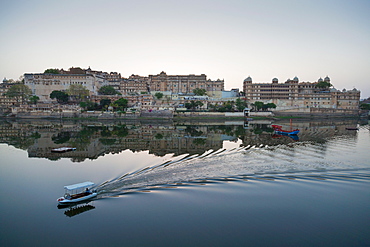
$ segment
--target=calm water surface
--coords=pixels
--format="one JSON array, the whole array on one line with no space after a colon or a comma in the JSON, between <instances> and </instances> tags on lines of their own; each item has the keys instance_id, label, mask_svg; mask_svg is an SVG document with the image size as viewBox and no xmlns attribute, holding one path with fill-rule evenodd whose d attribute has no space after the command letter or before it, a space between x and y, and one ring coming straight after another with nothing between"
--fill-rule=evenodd
<instances>
[{"instance_id":1,"label":"calm water surface","mask_svg":"<svg viewBox=\"0 0 370 247\"><path fill-rule=\"evenodd\" d=\"M350 120L338 121L296 121L293 127L302 130L297 138L274 135L269 121L201 123L143 122L69 122L31 121L0 121L0 206L0 246L237 246L370 246L370 133L368 123L358 123ZM85 181L94 181L99 194L96 200L68 208L58 209L56 199L64 194L63 186ZM51 153L51 147L74 146L77 151L60 154ZM359 131L350 131L345 128L359 126ZM290 128L289 123L277 122L286 129Z\"/></svg>"}]
</instances>

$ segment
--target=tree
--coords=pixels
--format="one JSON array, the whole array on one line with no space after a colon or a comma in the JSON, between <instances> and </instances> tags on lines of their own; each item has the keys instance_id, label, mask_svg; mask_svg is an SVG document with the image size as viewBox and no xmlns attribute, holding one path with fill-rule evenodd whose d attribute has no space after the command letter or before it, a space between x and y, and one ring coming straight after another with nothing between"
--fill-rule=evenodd
<instances>
[{"instance_id":1,"label":"tree","mask_svg":"<svg viewBox=\"0 0 370 247\"><path fill-rule=\"evenodd\" d=\"M363 102L360 106L360 109L363 110L370 110L370 104L364 103Z\"/></svg>"},{"instance_id":2,"label":"tree","mask_svg":"<svg viewBox=\"0 0 370 247\"><path fill-rule=\"evenodd\" d=\"M86 110L90 111L97 110L98 106L98 104L94 102L88 101L84 101L86 102L80 102L80 106Z\"/></svg>"},{"instance_id":3,"label":"tree","mask_svg":"<svg viewBox=\"0 0 370 247\"><path fill-rule=\"evenodd\" d=\"M6 96L11 98L15 98L18 103L23 103L28 100L30 96L32 93L31 89L27 86L23 84L14 84L16 85L12 85L5 94Z\"/></svg>"},{"instance_id":4,"label":"tree","mask_svg":"<svg viewBox=\"0 0 370 247\"><path fill-rule=\"evenodd\" d=\"M43 72L46 74L46 73L53 74L60 74L59 70L58 69L54 69L51 68L47 69Z\"/></svg>"},{"instance_id":5,"label":"tree","mask_svg":"<svg viewBox=\"0 0 370 247\"><path fill-rule=\"evenodd\" d=\"M257 111L258 111L263 108L264 103L262 102L256 101L253 105Z\"/></svg>"},{"instance_id":6,"label":"tree","mask_svg":"<svg viewBox=\"0 0 370 247\"><path fill-rule=\"evenodd\" d=\"M235 106L235 102L233 101L226 101L228 102L223 102L222 106L216 103L215 105L211 104L208 105L208 107L214 111L223 112L231 112ZM245 106L243 105L243 107L242 109L244 109L246 105ZM242 102L244 105L244 102L242 101Z\"/></svg>"},{"instance_id":7,"label":"tree","mask_svg":"<svg viewBox=\"0 0 370 247\"><path fill-rule=\"evenodd\" d=\"M50 94L50 98L53 99L57 99L58 103L67 103L69 99L69 95L66 93L62 91L55 90Z\"/></svg>"},{"instance_id":8,"label":"tree","mask_svg":"<svg viewBox=\"0 0 370 247\"><path fill-rule=\"evenodd\" d=\"M200 101L196 101L195 103L197 107L202 107L204 104Z\"/></svg>"},{"instance_id":9,"label":"tree","mask_svg":"<svg viewBox=\"0 0 370 247\"><path fill-rule=\"evenodd\" d=\"M29 99L32 104L37 104L37 103L40 98L38 96L34 95L29 98Z\"/></svg>"},{"instance_id":10,"label":"tree","mask_svg":"<svg viewBox=\"0 0 370 247\"><path fill-rule=\"evenodd\" d=\"M206 95L206 90L205 89L201 89L197 88L193 90L193 92L195 95L202 96Z\"/></svg>"},{"instance_id":11,"label":"tree","mask_svg":"<svg viewBox=\"0 0 370 247\"><path fill-rule=\"evenodd\" d=\"M242 111L247 107L247 103L239 98L238 98L235 103L236 107L238 111Z\"/></svg>"},{"instance_id":12,"label":"tree","mask_svg":"<svg viewBox=\"0 0 370 247\"><path fill-rule=\"evenodd\" d=\"M155 96L157 99L161 99L163 97L163 93L159 92L157 92L156 94L155 92Z\"/></svg>"},{"instance_id":13,"label":"tree","mask_svg":"<svg viewBox=\"0 0 370 247\"><path fill-rule=\"evenodd\" d=\"M22 76L19 76L19 78L17 82L20 83L24 84L24 75L20 75Z\"/></svg>"},{"instance_id":14,"label":"tree","mask_svg":"<svg viewBox=\"0 0 370 247\"><path fill-rule=\"evenodd\" d=\"M194 100L190 101L190 103L188 102L189 103L185 103L185 107L188 109L192 109L195 110L195 108L199 106L200 107L204 105L201 101L192 101Z\"/></svg>"},{"instance_id":15,"label":"tree","mask_svg":"<svg viewBox=\"0 0 370 247\"><path fill-rule=\"evenodd\" d=\"M328 82L324 81L320 81L322 82L318 82L315 86L315 87L325 89L323 88L328 88L332 86L332 84Z\"/></svg>"},{"instance_id":16,"label":"tree","mask_svg":"<svg viewBox=\"0 0 370 247\"><path fill-rule=\"evenodd\" d=\"M214 111L216 111L218 106L217 102L216 104L208 104L208 108Z\"/></svg>"},{"instance_id":17,"label":"tree","mask_svg":"<svg viewBox=\"0 0 370 247\"><path fill-rule=\"evenodd\" d=\"M229 101L225 102L224 101L222 107L219 108L219 111L224 112L230 112L233 108L233 103L235 102Z\"/></svg>"},{"instance_id":18,"label":"tree","mask_svg":"<svg viewBox=\"0 0 370 247\"><path fill-rule=\"evenodd\" d=\"M274 108L274 110L277 106L273 103L267 103L266 105L266 109L269 109Z\"/></svg>"},{"instance_id":19,"label":"tree","mask_svg":"<svg viewBox=\"0 0 370 247\"><path fill-rule=\"evenodd\" d=\"M115 90L114 87L107 85L106 86L102 86L99 90L98 93L102 95L117 95L115 94L121 95L121 93Z\"/></svg>"},{"instance_id":20,"label":"tree","mask_svg":"<svg viewBox=\"0 0 370 247\"><path fill-rule=\"evenodd\" d=\"M100 105L103 109L105 106L109 106L111 103L111 99L101 99L100 101Z\"/></svg>"},{"instance_id":21,"label":"tree","mask_svg":"<svg viewBox=\"0 0 370 247\"><path fill-rule=\"evenodd\" d=\"M163 135L159 133L158 132L155 136L156 139L163 139Z\"/></svg>"},{"instance_id":22,"label":"tree","mask_svg":"<svg viewBox=\"0 0 370 247\"><path fill-rule=\"evenodd\" d=\"M68 95L75 100L79 102L86 100L89 95L89 91L85 86L78 84L73 84L75 85L70 85L68 89L67 90Z\"/></svg>"},{"instance_id":23,"label":"tree","mask_svg":"<svg viewBox=\"0 0 370 247\"><path fill-rule=\"evenodd\" d=\"M116 109L116 110L123 111L127 108L128 102L128 100L124 98L121 98L119 99L115 101L114 100L113 107L117 108Z\"/></svg>"}]
</instances>

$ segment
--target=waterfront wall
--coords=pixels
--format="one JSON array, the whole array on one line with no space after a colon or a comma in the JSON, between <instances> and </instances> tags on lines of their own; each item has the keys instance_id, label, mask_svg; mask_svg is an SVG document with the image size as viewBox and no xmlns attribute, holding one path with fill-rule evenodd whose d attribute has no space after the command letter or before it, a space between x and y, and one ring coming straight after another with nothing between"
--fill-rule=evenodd
<instances>
[{"instance_id":1,"label":"waterfront wall","mask_svg":"<svg viewBox=\"0 0 370 247\"><path fill-rule=\"evenodd\" d=\"M244 117L244 113L242 112L179 112L175 114L175 116L182 117L222 117L220 118L227 117ZM273 115L273 113L268 111L264 112L249 112L249 116L247 117L272 117Z\"/></svg>"},{"instance_id":2,"label":"waterfront wall","mask_svg":"<svg viewBox=\"0 0 370 247\"><path fill-rule=\"evenodd\" d=\"M202 118L202 117L215 119L220 118L228 118L232 117L243 118L245 117L243 112L174 112L170 110L143 110L140 112L132 112L122 113L112 112L90 111L85 112L75 111L46 111L24 112L17 112L15 111L7 117L35 119L50 118L56 119L67 118L85 118L108 119L123 119L154 118L171 119L175 117L186 118ZM359 116L360 114L359 110L322 108L301 108L299 109L291 109L282 111L250 112L247 118L260 117L305 117L319 117L323 118L340 117L350 117Z\"/></svg>"},{"instance_id":3,"label":"waterfront wall","mask_svg":"<svg viewBox=\"0 0 370 247\"><path fill-rule=\"evenodd\" d=\"M171 110L142 110L140 114L140 117L147 118L173 118L173 111Z\"/></svg>"},{"instance_id":4,"label":"waterfront wall","mask_svg":"<svg viewBox=\"0 0 370 247\"><path fill-rule=\"evenodd\" d=\"M179 112L175 114L175 115L179 117L244 117L244 113L242 112ZM273 113L269 111L264 111L266 112L249 112L249 116L247 117L272 117L273 115Z\"/></svg>"},{"instance_id":5,"label":"waterfront wall","mask_svg":"<svg viewBox=\"0 0 370 247\"><path fill-rule=\"evenodd\" d=\"M292 109L279 111L275 111L273 112L275 116L279 117L280 116L286 116L305 117L322 117L326 118L333 117L344 117L355 116L359 116L359 110L345 109L322 108L300 108L298 109Z\"/></svg>"}]
</instances>

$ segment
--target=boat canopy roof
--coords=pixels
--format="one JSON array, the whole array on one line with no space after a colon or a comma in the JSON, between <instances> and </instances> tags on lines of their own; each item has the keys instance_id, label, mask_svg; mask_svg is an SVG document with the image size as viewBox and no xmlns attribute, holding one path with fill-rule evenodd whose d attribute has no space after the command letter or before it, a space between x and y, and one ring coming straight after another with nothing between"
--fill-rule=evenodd
<instances>
[{"instance_id":1,"label":"boat canopy roof","mask_svg":"<svg viewBox=\"0 0 370 247\"><path fill-rule=\"evenodd\" d=\"M64 189L69 190L71 190L83 188L90 187L94 185L94 183L92 182L87 181L87 182L80 183L71 185L64 186Z\"/></svg>"}]
</instances>

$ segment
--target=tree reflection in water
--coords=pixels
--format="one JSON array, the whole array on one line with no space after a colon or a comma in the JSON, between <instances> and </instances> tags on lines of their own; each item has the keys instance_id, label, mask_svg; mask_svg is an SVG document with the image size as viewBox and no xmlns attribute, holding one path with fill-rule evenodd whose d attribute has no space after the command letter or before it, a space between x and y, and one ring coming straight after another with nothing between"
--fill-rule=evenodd
<instances>
[{"instance_id":1,"label":"tree reflection in water","mask_svg":"<svg viewBox=\"0 0 370 247\"><path fill-rule=\"evenodd\" d=\"M157 156L163 156L170 153L175 155L188 154L201 154L209 150L217 150L222 148L224 141L236 141L241 140L241 146L256 145L268 145L273 146L297 141L297 139L287 138L276 138L271 127L271 121L251 121L247 123L240 121L229 125L217 123L177 124L170 122L159 123L155 124L137 121L126 122L122 121L112 122L71 121L21 120L17 121L0 121L0 142L9 144L21 149L28 150L29 157L47 158L51 160L57 160L61 158L69 158L73 161L79 162L87 159L95 159L104 154L111 153L117 153L128 149L134 152L146 151ZM318 121L305 121L297 122L295 127L300 128L299 141L325 141L324 138L337 135L356 135L356 132L345 131L345 126L358 124L354 120ZM76 151L65 153L51 153L51 149L62 146L76 147ZM289 126L289 123L279 122L280 125Z\"/></svg>"}]
</instances>

